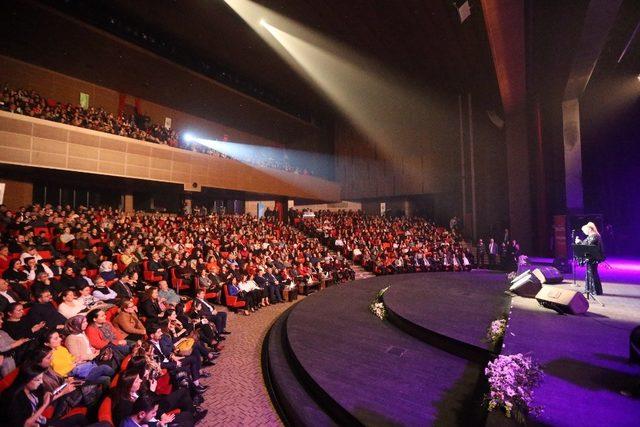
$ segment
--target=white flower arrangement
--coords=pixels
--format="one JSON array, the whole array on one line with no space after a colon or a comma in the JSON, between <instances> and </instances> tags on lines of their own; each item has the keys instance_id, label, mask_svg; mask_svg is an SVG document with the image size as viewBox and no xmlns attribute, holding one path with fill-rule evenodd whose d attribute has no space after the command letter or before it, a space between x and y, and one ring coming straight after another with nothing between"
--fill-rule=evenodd
<instances>
[{"instance_id":1,"label":"white flower arrangement","mask_svg":"<svg viewBox=\"0 0 640 427\"><path fill-rule=\"evenodd\" d=\"M379 291L374 299L371 303L369 307L370 311L383 321L387 315L387 311L382 299L384 294L389 288L389 285Z\"/></svg>"},{"instance_id":2,"label":"white flower arrangement","mask_svg":"<svg viewBox=\"0 0 640 427\"><path fill-rule=\"evenodd\" d=\"M525 416L530 413L542 413L542 408L538 406L533 406L533 389L539 385L542 379L543 373L538 364L534 363L531 357L519 353L512 355L500 355L493 361L488 363L485 371L489 384L490 390L485 398L489 411L500 409L504 410L506 416L521 423L525 422Z\"/></svg>"},{"instance_id":3,"label":"white flower arrangement","mask_svg":"<svg viewBox=\"0 0 640 427\"><path fill-rule=\"evenodd\" d=\"M503 318L504 319L498 319L493 321L488 329L487 334L487 339L489 342L496 343L504 336L506 330L507 320Z\"/></svg>"}]
</instances>

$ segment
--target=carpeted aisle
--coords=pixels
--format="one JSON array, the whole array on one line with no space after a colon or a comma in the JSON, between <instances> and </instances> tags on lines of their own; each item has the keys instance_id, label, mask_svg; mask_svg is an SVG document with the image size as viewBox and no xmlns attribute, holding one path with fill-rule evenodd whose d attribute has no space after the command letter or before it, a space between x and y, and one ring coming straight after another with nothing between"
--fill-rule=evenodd
<instances>
[{"instance_id":1,"label":"carpeted aisle","mask_svg":"<svg viewBox=\"0 0 640 427\"><path fill-rule=\"evenodd\" d=\"M224 342L226 348L214 367L206 369L213 375L202 382L210 387L205 394L205 404L210 413L198 426L278 426L282 425L278 415L272 404L265 386L261 366L261 347L265 336L271 325L293 303L286 303L264 308L248 317L241 314L229 313L228 328L232 333Z\"/></svg>"}]
</instances>

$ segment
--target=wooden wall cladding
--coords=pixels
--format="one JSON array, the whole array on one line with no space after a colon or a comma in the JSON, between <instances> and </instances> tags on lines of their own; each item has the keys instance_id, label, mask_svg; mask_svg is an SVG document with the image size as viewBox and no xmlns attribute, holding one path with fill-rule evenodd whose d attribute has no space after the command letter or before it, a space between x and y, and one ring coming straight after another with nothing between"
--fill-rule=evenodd
<instances>
[{"instance_id":1,"label":"wooden wall cladding","mask_svg":"<svg viewBox=\"0 0 640 427\"><path fill-rule=\"evenodd\" d=\"M0 163L64 170L191 185L194 181L205 187L227 189L294 198L324 201L339 201L341 197L339 184L324 179L267 168L251 166L235 160L220 158L171 147L108 134L0 111Z\"/></svg>"}]
</instances>

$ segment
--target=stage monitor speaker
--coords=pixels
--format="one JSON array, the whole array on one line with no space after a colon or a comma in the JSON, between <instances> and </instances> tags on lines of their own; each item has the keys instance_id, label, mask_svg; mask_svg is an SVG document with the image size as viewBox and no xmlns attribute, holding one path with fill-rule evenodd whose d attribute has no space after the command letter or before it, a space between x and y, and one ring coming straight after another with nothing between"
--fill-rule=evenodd
<instances>
[{"instance_id":1,"label":"stage monitor speaker","mask_svg":"<svg viewBox=\"0 0 640 427\"><path fill-rule=\"evenodd\" d=\"M533 270L533 274L544 284L555 284L562 283L564 279L563 275L559 272L557 268L549 266L541 266Z\"/></svg>"},{"instance_id":2,"label":"stage monitor speaker","mask_svg":"<svg viewBox=\"0 0 640 427\"><path fill-rule=\"evenodd\" d=\"M529 269L512 280L509 290L512 292L520 296L533 298L541 289L541 282Z\"/></svg>"},{"instance_id":3,"label":"stage monitor speaker","mask_svg":"<svg viewBox=\"0 0 640 427\"><path fill-rule=\"evenodd\" d=\"M551 286L542 286L542 288L535 297L539 304L545 307L556 311L563 314L582 314L588 311L589 303L587 299L579 292Z\"/></svg>"}]
</instances>

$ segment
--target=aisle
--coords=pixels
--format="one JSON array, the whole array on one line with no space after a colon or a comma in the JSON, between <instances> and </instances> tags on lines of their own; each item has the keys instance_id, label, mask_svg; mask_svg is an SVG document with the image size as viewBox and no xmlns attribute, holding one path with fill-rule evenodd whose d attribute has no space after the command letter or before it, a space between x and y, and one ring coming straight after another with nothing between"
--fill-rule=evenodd
<instances>
[{"instance_id":1,"label":"aisle","mask_svg":"<svg viewBox=\"0 0 640 427\"><path fill-rule=\"evenodd\" d=\"M272 404L264 383L261 366L261 347L266 333L277 317L290 307L292 303L284 303L261 309L250 316L229 313L228 322L228 329L232 332L224 342L225 348L215 366L206 370L213 375L202 382L210 387L205 394L205 405L209 412L206 418L197 426L281 426L282 424L276 411Z\"/></svg>"}]
</instances>

